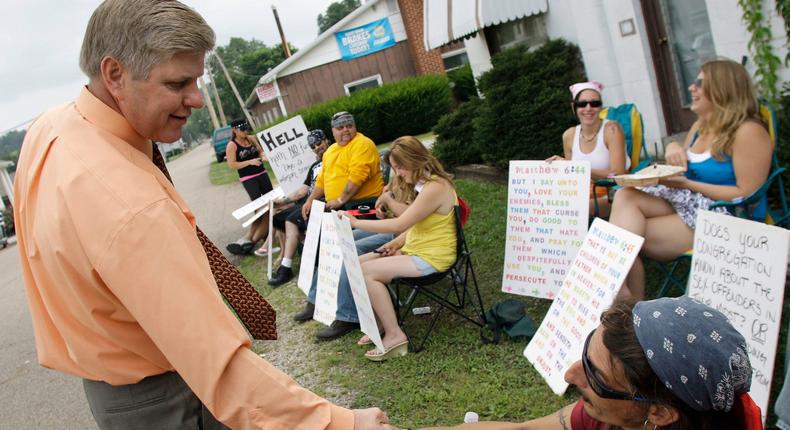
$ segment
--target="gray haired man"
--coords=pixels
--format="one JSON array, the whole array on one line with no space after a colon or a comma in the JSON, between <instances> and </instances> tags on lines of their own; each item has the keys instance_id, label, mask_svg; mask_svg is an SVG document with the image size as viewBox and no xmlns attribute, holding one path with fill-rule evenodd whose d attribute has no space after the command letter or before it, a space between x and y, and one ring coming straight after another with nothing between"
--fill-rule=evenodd
<instances>
[{"instance_id":1,"label":"gray haired man","mask_svg":"<svg viewBox=\"0 0 790 430\"><path fill-rule=\"evenodd\" d=\"M207 255L197 235L194 215L165 175L163 162L151 141L172 142L178 139L191 111L204 105L196 81L203 73L205 53L214 47L215 34L198 13L174 0L107 0L96 9L87 26L79 64L90 80L75 102L43 113L29 129L20 155L15 186L17 201L15 212L22 268L37 341L38 357L43 366L83 378L86 396L100 429L206 428L389 429L387 416L377 408L351 411L335 405L305 389L253 352L248 334L222 301Z\"/></svg>"}]
</instances>

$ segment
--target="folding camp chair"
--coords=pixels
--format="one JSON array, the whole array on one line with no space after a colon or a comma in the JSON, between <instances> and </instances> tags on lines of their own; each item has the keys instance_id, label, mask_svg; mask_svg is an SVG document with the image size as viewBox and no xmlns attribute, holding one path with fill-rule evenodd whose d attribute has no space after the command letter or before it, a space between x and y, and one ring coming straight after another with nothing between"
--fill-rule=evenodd
<instances>
[{"instance_id":1,"label":"folding camp chair","mask_svg":"<svg viewBox=\"0 0 790 430\"><path fill-rule=\"evenodd\" d=\"M485 312L471 259L471 254L466 243L461 220L462 216L460 206L455 206L455 221L457 238L455 263L446 271L425 276L409 278L394 278L389 286L399 324L402 328L406 317L411 313L417 296L421 294L432 302L438 305L428 327L419 343L415 343L413 335L408 337L413 352L421 351L443 310L447 309L481 328L485 325ZM410 291L405 301L401 301L400 286L406 286ZM471 314L466 313L464 309L467 303L467 299L474 308ZM475 307L474 298L479 307ZM469 291L471 286L474 291Z\"/></svg>"},{"instance_id":2,"label":"folding camp chair","mask_svg":"<svg viewBox=\"0 0 790 430\"><path fill-rule=\"evenodd\" d=\"M645 145L642 116L634 104L628 103L613 107L603 108L599 115L601 119L607 119L618 122L621 126L624 133L626 148L626 152L630 159L630 166L629 173L633 173L642 169L651 163L651 159L644 147ZM594 181L593 186L593 196L598 187L604 187L608 190L617 185L612 179L602 179ZM592 218L598 217L600 213L597 198L594 201L594 211Z\"/></svg>"},{"instance_id":3,"label":"folding camp chair","mask_svg":"<svg viewBox=\"0 0 790 430\"><path fill-rule=\"evenodd\" d=\"M768 126L769 135L774 145L772 160L771 172L765 182L754 192L749 197L728 201L718 201L712 204L709 208L724 207L732 214L739 217L752 220L756 219L754 212L773 187L777 190L778 195L775 204L767 204L764 222L770 225L774 225L786 228L790 227L790 211L786 198L782 176L786 169L780 165L778 156L777 125L775 111L768 105L763 102L760 106L760 114ZM670 262L658 265L666 276L660 288L658 297L665 297L673 287L677 287L685 294L690 264L683 263L690 261L693 255L692 249Z\"/></svg>"}]
</instances>

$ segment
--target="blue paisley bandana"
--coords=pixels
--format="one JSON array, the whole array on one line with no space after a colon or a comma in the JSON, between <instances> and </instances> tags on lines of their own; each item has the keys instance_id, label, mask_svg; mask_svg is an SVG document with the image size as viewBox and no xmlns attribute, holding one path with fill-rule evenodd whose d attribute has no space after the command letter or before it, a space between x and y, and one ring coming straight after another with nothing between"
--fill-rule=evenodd
<instances>
[{"instance_id":1,"label":"blue paisley bandana","mask_svg":"<svg viewBox=\"0 0 790 430\"><path fill-rule=\"evenodd\" d=\"M722 313L688 297L665 298L637 303L633 310L635 333L653 371L669 390L685 403L697 411L730 411L738 395L750 389L752 371L747 352L746 342L742 335L735 330Z\"/></svg>"}]
</instances>

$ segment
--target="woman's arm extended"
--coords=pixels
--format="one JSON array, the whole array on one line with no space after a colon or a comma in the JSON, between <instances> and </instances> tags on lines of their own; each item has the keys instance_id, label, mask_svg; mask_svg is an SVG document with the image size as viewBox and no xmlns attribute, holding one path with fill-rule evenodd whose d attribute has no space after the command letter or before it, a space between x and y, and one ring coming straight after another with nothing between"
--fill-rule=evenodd
<instances>
[{"instance_id":1,"label":"woman's arm extended","mask_svg":"<svg viewBox=\"0 0 790 430\"><path fill-rule=\"evenodd\" d=\"M561 409L555 413L541 418L522 423L492 422L483 422L471 424L464 424L453 427L436 427L421 429L424 430L499 430L571 430L571 414L576 404L574 403Z\"/></svg>"}]
</instances>

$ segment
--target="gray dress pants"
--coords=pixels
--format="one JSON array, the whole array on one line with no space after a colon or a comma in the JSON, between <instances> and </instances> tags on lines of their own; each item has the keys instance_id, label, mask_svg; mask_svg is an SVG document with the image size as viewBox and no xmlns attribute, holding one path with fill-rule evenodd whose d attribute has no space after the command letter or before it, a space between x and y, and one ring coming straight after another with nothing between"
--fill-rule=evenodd
<instances>
[{"instance_id":1,"label":"gray dress pants","mask_svg":"<svg viewBox=\"0 0 790 430\"><path fill-rule=\"evenodd\" d=\"M100 429L105 430L152 430L157 429L168 430L193 429L218 430L228 428L215 419L211 413L194 394L180 376L174 372L167 372L162 374L148 377L135 384L116 386L101 381L83 380L83 385L91 411Z\"/></svg>"}]
</instances>

